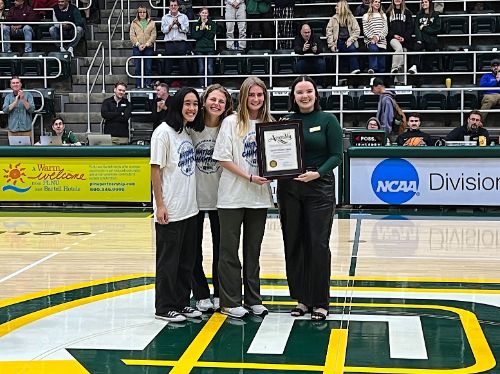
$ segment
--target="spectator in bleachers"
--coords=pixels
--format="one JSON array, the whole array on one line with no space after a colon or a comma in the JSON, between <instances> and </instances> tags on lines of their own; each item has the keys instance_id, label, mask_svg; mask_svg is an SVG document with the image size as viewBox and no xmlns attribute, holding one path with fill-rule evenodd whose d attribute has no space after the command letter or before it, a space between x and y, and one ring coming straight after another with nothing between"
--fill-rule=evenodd
<instances>
[{"instance_id":1,"label":"spectator in bleachers","mask_svg":"<svg viewBox=\"0 0 500 374\"><path fill-rule=\"evenodd\" d=\"M375 117L370 117L367 122L366 124L366 128L369 130L380 130L381 128L381 126L379 120Z\"/></svg>"},{"instance_id":2,"label":"spectator in bleachers","mask_svg":"<svg viewBox=\"0 0 500 374\"><path fill-rule=\"evenodd\" d=\"M126 83L122 82L117 82L114 87L114 95L111 97L104 100L101 107L101 115L104 120L104 134L111 134L113 144L128 144L129 140L129 120L131 116L132 108L131 104L125 96L127 87Z\"/></svg>"},{"instance_id":3,"label":"spectator in bleachers","mask_svg":"<svg viewBox=\"0 0 500 374\"><path fill-rule=\"evenodd\" d=\"M242 50L246 49L246 40L244 40L247 34L246 31L247 27L246 20L246 6L244 0L226 0L225 20L226 18L226 39L234 39L234 35L235 19L237 22L239 39L242 39L237 41L233 40L227 40L226 45L227 49L234 50Z\"/></svg>"},{"instance_id":4,"label":"spectator in bleachers","mask_svg":"<svg viewBox=\"0 0 500 374\"><path fill-rule=\"evenodd\" d=\"M196 41L194 52L197 55L215 55L215 45L216 25L214 21L209 18L209 12L208 8L201 8L198 21L193 26L191 35ZM200 86L208 86L213 82L211 77L214 73L214 57L209 58L201 58L197 59L198 73L201 76L200 81ZM205 61L206 59L207 72L206 70L207 78L207 84L205 84Z\"/></svg>"},{"instance_id":5,"label":"spectator in bleachers","mask_svg":"<svg viewBox=\"0 0 500 374\"><path fill-rule=\"evenodd\" d=\"M420 114L418 113L411 113L408 118L408 127L406 131L397 137L396 142L398 146L428 146L432 145L431 139L430 135L420 130L421 123Z\"/></svg>"},{"instance_id":6,"label":"spectator in bleachers","mask_svg":"<svg viewBox=\"0 0 500 374\"><path fill-rule=\"evenodd\" d=\"M130 28L130 37L133 47L133 56L152 56L154 53L154 42L155 44L157 34L154 20L150 16L149 11L146 7L142 5L138 7L136 17L132 22ZM138 76L142 76L141 66L143 62L144 66L143 72L145 76L144 83L147 87L151 87L152 77L152 58L146 58L142 59L134 59L135 71L134 75ZM141 78L135 78L136 88L142 87L141 82Z\"/></svg>"},{"instance_id":7,"label":"spectator in bleachers","mask_svg":"<svg viewBox=\"0 0 500 374\"><path fill-rule=\"evenodd\" d=\"M73 41L69 42L66 46L60 42L55 44L60 50L62 52L68 51L74 58L74 49L82 38L85 32L85 25L79 9L75 5L70 4L69 0L58 0L58 5L53 8L53 22L62 22L64 21L73 23L76 27L76 36L74 26L70 24L56 24L50 27L49 32L52 38L57 41L61 41L60 26L63 31L62 40L69 40L75 37Z\"/></svg>"},{"instance_id":8,"label":"spectator in bleachers","mask_svg":"<svg viewBox=\"0 0 500 374\"><path fill-rule=\"evenodd\" d=\"M375 52L368 57L369 63L368 73L373 74L376 72L385 72L385 63L386 55L377 55L376 52L386 52L387 48L387 40L388 28L387 17L384 11L380 0L371 0L369 9L362 19L363 23L364 41L369 52Z\"/></svg>"},{"instance_id":9,"label":"spectator in bleachers","mask_svg":"<svg viewBox=\"0 0 500 374\"><path fill-rule=\"evenodd\" d=\"M364 34L363 30L362 19L363 15L367 13L369 9L370 5L370 0L362 0L361 4L357 6L354 12L354 16L358 19L358 23L360 27L360 30L361 34Z\"/></svg>"},{"instance_id":10,"label":"spectator in bleachers","mask_svg":"<svg viewBox=\"0 0 500 374\"><path fill-rule=\"evenodd\" d=\"M255 39L268 38L272 38L275 34L272 21L262 21L265 19L272 19L273 15L271 7L271 0L246 0L246 10L248 19L258 20L262 20L258 22L248 22L247 33L250 37ZM251 44L257 44L262 46L260 47L252 47L255 48L275 49L272 45L272 41L258 41Z\"/></svg>"},{"instance_id":11,"label":"spectator in bleachers","mask_svg":"<svg viewBox=\"0 0 500 374\"><path fill-rule=\"evenodd\" d=\"M420 9L416 16L415 25L415 33L416 39L415 50L418 51L424 50L428 52L436 51L439 46L438 39L438 35L441 29L441 21L438 12L434 11L432 0L422 0L421 2ZM436 61L438 56L426 53L421 57L421 61L419 64L415 64L409 69L409 72L414 74L418 72L419 68L418 65L419 65L423 71L432 71L434 62Z\"/></svg>"},{"instance_id":12,"label":"spectator in bleachers","mask_svg":"<svg viewBox=\"0 0 500 374\"><path fill-rule=\"evenodd\" d=\"M195 14L192 7L193 6L192 1L193 0L178 0L180 13L185 14L188 18L190 20L194 20L195 18Z\"/></svg>"},{"instance_id":13,"label":"spectator in bleachers","mask_svg":"<svg viewBox=\"0 0 500 374\"><path fill-rule=\"evenodd\" d=\"M492 107L500 105L500 59L493 59L491 62L491 68L492 72L483 75L480 80L480 87L491 87L491 90L479 91L484 94L483 98L481 102L481 110L487 110L492 108ZM488 113L486 111L482 116L483 120L485 121L487 117Z\"/></svg>"},{"instance_id":14,"label":"spectator in bleachers","mask_svg":"<svg viewBox=\"0 0 500 374\"><path fill-rule=\"evenodd\" d=\"M170 0L169 9L169 13L168 13L162 17L161 25L161 29L165 36L165 52L167 56L184 56L188 54L189 50L189 46L187 40L187 35L189 31L189 22L188 17L184 14L179 12L179 5L177 0ZM188 76L188 70L187 59L184 58L176 59L179 64L181 75ZM168 58L164 60L164 76L171 76L173 60Z\"/></svg>"},{"instance_id":15,"label":"spectator in bleachers","mask_svg":"<svg viewBox=\"0 0 500 374\"><path fill-rule=\"evenodd\" d=\"M5 20L6 18L7 12L5 8L5 4L3 0L0 0L0 20Z\"/></svg>"},{"instance_id":16,"label":"spectator in bleachers","mask_svg":"<svg viewBox=\"0 0 500 374\"><path fill-rule=\"evenodd\" d=\"M493 10L490 4L482 2L483 1L479 1L472 3L468 2L467 5L468 5L469 13L476 14L482 14L484 13L493 12Z\"/></svg>"},{"instance_id":17,"label":"spectator in bleachers","mask_svg":"<svg viewBox=\"0 0 500 374\"><path fill-rule=\"evenodd\" d=\"M464 141L468 136L467 140L476 141L481 145L485 145L490 144L490 140L489 133L483 126L482 120L482 113L477 110L472 110L469 114L467 119L467 123L452 130L445 138L446 141Z\"/></svg>"},{"instance_id":18,"label":"spectator in bleachers","mask_svg":"<svg viewBox=\"0 0 500 374\"><path fill-rule=\"evenodd\" d=\"M392 0L391 4L387 12L388 24L388 39L391 47L396 52L392 57L391 74L399 73L403 72L404 56L402 53L405 50L412 50L414 42L413 38L414 24L413 26L412 12L405 6L405 0Z\"/></svg>"},{"instance_id":19,"label":"spectator in bleachers","mask_svg":"<svg viewBox=\"0 0 500 374\"><path fill-rule=\"evenodd\" d=\"M153 130L157 128L161 123L166 121L167 112L169 107L171 103L172 97L169 93L169 86L165 83L160 83L155 87L156 93L156 97L154 106L152 110L152 114Z\"/></svg>"},{"instance_id":20,"label":"spectator in bleachers","mask_svg":"<svg viewBox=\"0 0 500 374\"><path fill-rule=\"evenodd\" d=\"M3 40L4 42L2 50L5 52L11 52L11 47L9 42L12 37L22 37L25 41L24 52L32 52L33 27L23 23L28 22L38 21L39 17L33 10L33 8L24 1L26 0L15 0L14 6L10 8L5 21L12 22L19 22L22 24L14 25L2 25Z\"/></svg>"},{"instance_id":21,"label":"spectator in bleachers","mask_svg":"<svg viewBox=\"0 0 500 374\"><path fill-rule=\"evenodd\" d=\"M52 124L52 128L55 136L61 137L62 143L64 145L72 145L79 146L82 144L78 140L78 138L74 132L66 130L64 121L61 116L56 116L53 120Z\"/></svg>"},{"instance_id":22,"label":"spectator in bleachers","mask_svg":"<svg viewBox=\"0 0 500 374\"><path fill-rule=\"evenodd\" d=\"M294 18L295 0L275 0L275 5L273 14L278 23L278 38L294 38L293 20L281 20L284 19L289 19ZM293 40L278 40L278 49L291 49L293 44Z\"/></svg>"},{"instance_id":23,"label":"spectator in bleachers","mask_svg":"<svg viewBox=\"0 0 500 374\"><path fill-rule=\"evenodd\" d=\"M326 63L324 57L318 56L319 54L323 52L323 47L322 42L318 36L312 33L311 27L307 24L303 24L300 30L300 34L295 37L294 42L294 50L297 55L311 55L315 57L299 57L295 66L296 73L301 74L321 74L326 72Z\"/></svg>"},{"instance_id":24,"label":"spectator in bleachers","mask_svg":"<svg viewBox=\"0 0 500 374\"><path fill-rule=\"evenodd\" d=\"M347 52L356 53L358 46L358 40L360 33L360 29L357 22L349 8L347 1L342 0L337 3L335 8L336 13L329 21L326 30L327 44L332 52ZM354 55L349 57L349 67L352 75L360 73L358 56Z\"/></svg>"},{"instance_id":25,"label":"spectator in bleachers","mask_svg":"<svg viewBox=\"0 0 500 374\"><path fill-rule=\"evenodd\" d=\"M37 9L40 8L53 8L58 5L58 0L31 0L31 5L35 12L37 12L40 17L40 18L44 19L48 18L52 18L52 11L40 10Z\"/></svg>"},{"instance_id":26,"label":"spectator in bleachers","mask_svg":"<svg viewBox=\"0 0 500 374\"><path fill-rule=\"evenodd\" d=\"M392 125L394 118L394 104L395 96L394 92L387 90L383 81L383 80L377 77L373 77L375 78L371 78L370 85L372 93L379 96L379 100L377 110L377 118L380 124L380 128L388 134L392 133Z\"/></svg>"},{"instance_id":27,"label":"spectator in bleachers","mask_svg":"<svg viewBox=\"0 0 500 374\"><path fill-rule=\"evenodd\" d=\"M32 144L33 143L32 132L32 115L35 109L33 97L30 92L25 92L22 88L22 82L20 78L16 76L13 76L10 81L10 85L12 92L7 94L4 99L2 110L4 113L8 114L8 136L30 136Z\"/></svg>"}]
</instances>

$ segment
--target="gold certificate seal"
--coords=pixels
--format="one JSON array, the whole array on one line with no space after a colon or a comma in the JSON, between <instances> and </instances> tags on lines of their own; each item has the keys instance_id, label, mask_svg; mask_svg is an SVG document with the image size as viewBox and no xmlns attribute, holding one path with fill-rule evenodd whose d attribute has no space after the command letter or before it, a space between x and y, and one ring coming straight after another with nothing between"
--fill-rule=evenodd
<instances>
[{"instance_id":1,"label":"gold certificate seal","mask_svg":"<svg viewBox=\"0 0 500 374\"><path fill-rule=\"evenodd\" d=\"M271 168L275 168L277 165L277 161L273 160L271 160L269 164Z\"/></svg>"}]
</instances>

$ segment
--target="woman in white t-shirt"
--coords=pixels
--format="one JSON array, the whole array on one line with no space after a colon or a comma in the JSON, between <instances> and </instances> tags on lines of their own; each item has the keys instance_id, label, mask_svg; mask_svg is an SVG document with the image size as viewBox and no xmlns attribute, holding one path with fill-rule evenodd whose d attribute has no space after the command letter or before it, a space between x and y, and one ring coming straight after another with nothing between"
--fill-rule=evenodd
<instances>
[{"instance_id":1,"label":"woman in white t-shirt","mask_svg":"<svg viewBox=\"0 0 500 374\"><path fill-rule=\"evenodd\" d=\"M198 109L200 101L198 94L193 88L184 87L179 90L172 99L166 121L160 124L153 133L151 140L151 177L153 192L153 202L155 223L156 245L155 318L163 320L177 322L185 321L187 317L199 317L202 313L190 307L191 281L196 252L196 219L198 208L196 200L195 153L191 138L185 130L190 128L196 131L202 131L201 113Z\"/></svg>"},{"instance_id":2,"label":"woman in white t-shirt","mask_svg":"<svg viewBox=\"0 0 500 374\"><path fill-rule=\"evenodd\" d=\"M202 111L204 127L202 132L189 131L195 147L197 200L199 211L197 218L197 232L196 259L193 271L192 287L193 295L196 301L196 308L203 313L219 309L219 295L218 266L220 239L220 229L217 208L217 194L222 168L220 164L212 158L214 148L221 122L233 112L232 100L228 91L219 84L212 84L205 90L202 100ZM208 284L203 268L202 242L203 238L203 225L207 214L210 222L213 250L212 267L213 303L210 297L210 292Z\"/></svg>"},{"instance_id":3,"label":"woman in white t-shirt","mask_svg":"<svg viewBox=\"0 0 500 374\"><path fill-rule=\"evenodd\" d=\"M269 184L269 180L258 175L256 142L255 123L273 121L269 108L268 92L265 84L258 77L248 77L241 86L237 113L228 117L223 121L215 146L213 158L219 161L223 169L219 184L217 205L219 216L221 237L219 259L219 288L221 313L237 318L241 318L251 313L262 316L269 312L262 304L260 293L260 272L259 259L268 208L273 206ZM241 277L241 265L238 254L242 224L243 226L243 281ZM242 306L242 282L244 286L244 303L248 310Z\"/></svg>"}]
</instances>

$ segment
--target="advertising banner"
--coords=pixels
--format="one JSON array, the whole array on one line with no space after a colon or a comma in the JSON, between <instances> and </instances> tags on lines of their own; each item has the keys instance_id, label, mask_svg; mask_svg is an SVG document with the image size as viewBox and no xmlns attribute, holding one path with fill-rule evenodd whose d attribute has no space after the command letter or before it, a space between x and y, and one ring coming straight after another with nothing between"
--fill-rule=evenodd
<instances>
[{"instance_id":1,"label":"advertising banner","mask_svg":"<svg viewBox=\"0 0 500 374\"><path fill-rule=\"evenodd\" d=\"M0 184L0 201L60 201L125 202L149 202L151 198L149 158L145 157L45 157L17 157L13 158L1 157L0 162L1 175Z\"/></svg>"},{"instance_id":2,"label":"advertising banner","mask_svg":"<svg viewBox=\"0 0 500 374\"><path fill-rule=\"evenodd\" d=\"M350 158L350 204L427 205L467 205L500 206L500 169L498 165L498 159L490 158L399 158Z\"/></svg>"}]
</instances>

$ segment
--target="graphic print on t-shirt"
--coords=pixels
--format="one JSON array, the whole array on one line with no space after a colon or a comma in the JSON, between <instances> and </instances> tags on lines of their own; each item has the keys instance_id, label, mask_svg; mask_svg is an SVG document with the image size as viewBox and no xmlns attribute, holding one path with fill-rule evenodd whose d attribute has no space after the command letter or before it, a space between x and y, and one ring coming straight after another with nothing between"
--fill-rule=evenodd
<instances>
[{"instance_id":1,"label":"graphic print on t-shirt","mask_svg":"<svg viewBox=\"0 0 500 374\"><path fill-rule=\"evenodd\" d=\"M195 169L195 153L194 148L191 142L187 141L183 141L178 148L179 159L178 166L184 175L189 176L193 174Z\"/></svg>"},{"instance_id":2,"label":"graphic print on t-shirt","mask_svg":"<svg viewBox=\"0 0 500 374\"><path fill-rule=\"evenodd\" d=\"M243 144L244 144L242 156L248 164L249 164L254 167L258 166L257 165L257 154L256 135L255 131L250 131L243 139Z\"/></svg>"},{"instance_id":3,"label":"graphic print on t-shirt","mask_svg":"<svg viewBox=\"0 0 500 374\"><path fill-rule=\"evenodd\" d=\"M220 164L212 158L213 153L215 144L215 141L211 139L207 139L200 142L196 145L195 150L195 156L196 166L198 169L200 171L207 174L212 174L218 172L220 168Z\"/></svg>"}]
</instances>

